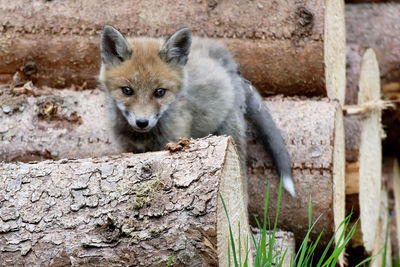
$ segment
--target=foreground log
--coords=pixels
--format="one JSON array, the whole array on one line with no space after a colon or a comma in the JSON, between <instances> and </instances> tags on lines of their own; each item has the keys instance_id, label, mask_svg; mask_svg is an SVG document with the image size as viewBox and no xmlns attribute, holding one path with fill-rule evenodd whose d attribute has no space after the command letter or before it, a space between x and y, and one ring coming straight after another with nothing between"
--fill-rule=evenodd
<instances>
[{"instance_id":1,"label":"foreground log","mask_svg":"<svg viewBox=\"0 0 400 267\"><path fill-rule=\"evenodd\" d=\"M383 114L383 124L387 133L387 137L383 142L385 153L387 154L391 153L398 154L400 150L400 122L398 119L400 116L400 53L398 48L400 47L400 16L400 4L387 3L385 4L372 4L346 5L346 27L348 51L347 61L348 69L357 69L363 53L368 48L373 48L376 53L380 70L381 84L383 99L392 101L396 103L395 109L386 109ZM354 88L358 83L358 79L357 75L352 75L351 72L347 72L347 91L352 90L349 86ZM348 98L349 94L346 98L347 104L356 104L356 98L352 98L353 103Z\"/></svg>"},{"instance_id":2,"label":"foreground log","mask_svg":"<svg viewBox=\"0 0 400 267\"><path fill-rule=\"evenodd\" d=\"M219 195L223 196L232 224L232 229L237 249L239 244L238 224L242 242L241 256L244 260L250 234L247 219L247 212L244 205L239 159L232 139L227 137L211 137L189 142L191 143L180 152L171 153L167 151L134 155L124 154L119 156L76 160L46 161L38 163L0 163L0 198L2 205L0 209L0 261L5 265L53 266L86 264L99 266L124 265L165 266L171 254L175 252L173 262L179 266L196 266L203 264L214 266L228 266L228 253L229 233L228 222ZM252 259L248 261L252 267Z\"/></svg>"},{"instance_id":3,"label":"foreground log","mask_svg":"<svg viewBox=\"0 0 400 267\"><path fill-rule=\"evenodd\" d=\"M337 102L325 99L319 100L294 100L277 98L265 101L277 125L281 130L287 145L293 164L293 174L296 190L296 198L291 198L288 193L283 192L278 222L280 228L294 232L297 245L300 245L304 238L308 229L308 205L310 197L312 198L312 220L323 214L310 236L314 241L323 229L324 233L320 242L321 246L326 245L344 217L344 195L345 191L344 176L345 167L344 150L344 136L342 110ZM269 156L262 148L261 143L254 132L249 132L248 153L249 204L250 220L254 224L253 215L258 215L258 220L262 219L263 215L264 199L267 187L270 187L268 215L272 223L275 217L279 180L274 178L276 173Z\"/></svg>"},{"instance_id":4,"label":"foreground log","mask_svg":"<svg viewBox=\"0 0 400 267\"><path fill-rule=\"evenodd\" d=\"M89 88L94 88L99 67L99 32L105 24L112 24L129 36L164 36L183 26L188 26L198 35L223 39L242 68L244 76L254 83L264 94L284 93L290 95L320 95L340 99L343 104L345 85L345 34L343 1L332 0L324 1L287 1L283 3L267 0L253 1L201 1L191 2L170 0L161 4L159 1L119 1L117 6L113 0L66 1L43 1L34 3L21 0L16 0L0 6L0 22L2 34L0 38L0 75L2 80L9 82L17 71L20 75L35 80L37 85L46 85L54 87L68 87L72 84L80 85L86 82ZM177 17L177 10L184 15ZM113 10L108 13L103 10ZM158 17L153 14L163 14Z\"/></svg>"},{"instance_id":5,"label":"foreground log","mask_svg":"<svg viewBox=\"0 0 400 267\"><path fill-rule=\"evenodd\" d=\"M359 226L356 230L360 232L352 240L354 246L363 248L367 254L372 254L376 241L375 233L377 232L380 213L381 180L382 166L381 129L381 111L374 104L380 102L380 85L378 64L373 50L369 49L364 55L361 63L360 72L360 77L357 95L357 106L349 107L344 120L346 145L346 209L349 214L353 209L356 215L352 217L354 221L360 218Z\"/></svg>"}]
</instances>

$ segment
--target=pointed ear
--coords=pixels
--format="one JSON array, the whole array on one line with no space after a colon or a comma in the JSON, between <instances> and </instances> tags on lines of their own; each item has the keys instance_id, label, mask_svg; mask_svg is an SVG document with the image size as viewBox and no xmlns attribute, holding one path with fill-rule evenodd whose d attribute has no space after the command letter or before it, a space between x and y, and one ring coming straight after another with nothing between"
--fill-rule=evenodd
<instances>
[{"instance_id":1,"label":"pointed ear","mask_svg":"<svg viewBox=\"0 0 400 267\"><path fill-rule=\"evenodd\" d=\"M192 40L192 34L190 28L181 28L174 33L166 40L161 49L159 53L160 58L167 63L179 64L180 65L185 65L187 62Z\"/></svg>"},{"instance_id":2,"label":"pointed ear","mask_svg":"<svg viewBox=\"0 0 400 267\"><path fill-rule=\"evenodd\" d=\"M130 58L132 54L132 50L128 42L124 36L116 29L112 26L106 25L101 32L100 43L101 56L103 63L116 66L120 64L124 61Z\"/></svg>"}]
</instances>

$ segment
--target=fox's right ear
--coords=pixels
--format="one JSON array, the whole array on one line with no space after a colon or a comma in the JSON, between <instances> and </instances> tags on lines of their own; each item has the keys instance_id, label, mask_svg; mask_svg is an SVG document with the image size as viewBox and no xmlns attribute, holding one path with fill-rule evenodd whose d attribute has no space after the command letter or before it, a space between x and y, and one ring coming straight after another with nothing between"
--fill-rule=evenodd
<instances>
[{"instance_id":1,"label":"fox's right ear","mask_svg":"<svg viewBox=\"0 0 400 267\"><path fill-rule=\"evenodd\" d=\"M127 40L118 30L111 26L105 25L101 33L100 42L101 58L103 63L116 66L120 64L124 61L130 59L132 54L132 50Z\"/></svg>"},{"instance_id":2,"label":"fox's right ear","mask_svg":"<svg viewBox=\"0 0 400 267\"><path fill-rule=\"evenodd\" d=\"M191 45L192 41L192 34L190 29L185 27L178 30L169 37L167 39L163 45L159 53L160 58L167 63L173 63L181 65L185 65L187 63Z\"/></svg>"}]
</instances>

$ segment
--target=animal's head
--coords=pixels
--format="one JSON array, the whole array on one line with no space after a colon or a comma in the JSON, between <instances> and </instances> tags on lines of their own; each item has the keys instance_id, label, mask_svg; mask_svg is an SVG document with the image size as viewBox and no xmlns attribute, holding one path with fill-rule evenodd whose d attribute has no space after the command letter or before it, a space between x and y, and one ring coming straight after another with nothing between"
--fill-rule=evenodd
<instances>
[{"instance_id":1,"label":"animal's head","mask_svg":"<svg viewBox=\"0 0 400 267\"><path fill-rule=\"evenodd\" d=\"M111 26L105 26L101 34L101 40L100 44L102 64L99 77L101 83L107 88L115 103L125 118L134 130L138 132L146 132L152 129L169 106L176 98L184 86L185 77L184 70L184 66L187 62L191 44L191 32L189 28L183 28L178 30L164 41L160 39L138 38L128 40L117 30Z\"/></svg>"}]
</instances>

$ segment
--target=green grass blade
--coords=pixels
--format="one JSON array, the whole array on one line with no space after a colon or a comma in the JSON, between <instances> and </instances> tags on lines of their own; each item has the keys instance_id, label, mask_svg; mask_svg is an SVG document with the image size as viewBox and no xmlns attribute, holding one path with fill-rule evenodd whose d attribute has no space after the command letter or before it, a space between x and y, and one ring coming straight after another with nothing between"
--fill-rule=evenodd
<instances>
[{"instance_id":1,"label":"green grass blade","mask_svg":"<svg viewBox=\"0 0 400 267\"><path fill-rule=\"evenodd\" d=\"M166 267L168 267L171 263L174 255L174 251L173 251L170 257L168 263L167 261Z\"/></svg>"},{"instance_id":2,"label":"green grass blade","mask_svg":"<svg viewBox=\"0 0 400 267\"><path fill-rule=\"evenodd\" d=\"M330 266L336 266L337 260L338 260L340 255L347 245L348 243L355 233L358 223L358 219L354 225L353 225L348 234L345 238L342 244L339 242L337 243L342 245L336 245L334 250L332 254L333 258L332 263ZM345 227L343 231L344 232L345 232L348 226L349 221L350 223L350 218Z\"/></svg>"},{"instance_id":3,"label":"green grass blade","mask_svg":"<svg viewBox=\"0 0 400 267\"><path fill-rule=\"evenodd\" d=\"M264 215L263 220L264 218L262 232L261 236L261 240L262 258L262 262L265 263L267 262L266 242L266 233L267 215L268 206L269 196L269 187L268 185L267 189L264 206Z\"/></svg>"},{"instance_id":4,"label":"green grass blade","mask_svg":"<svg viewBox=\"0 0 400 267\"><path fill-rule=\"evenodd\" d=\"M278 221L279 212L281 199L282 193L282 179L280 179L280 182L278 192L278 196L276 210L274 226L273 230L272 237L269 238L269 247L268 258L270 261L271 262L274 245L275 238L277 225Z\"/></svg>"},{"instance_id":5,"label":"green grass blade","mask_svg":"<svg viewBox=\"0 0 400 267\"><path fill-rule=\"evenodd\" d=\"M386 230L385 237L384 250L382 262L382 266L385 267L386 267L387 248L388 238L389 231L390 225L390 217L388 217L387 227Z\"/></svg>"},{"instance_id":6,"label":"green grass blade","mask_svg":"<svg viewBox=\"0 0 400 267\"><path fill-rule=\"evenodd\" d=\"M239 266L242 266L241 251L242 253L241 249L242 251L241 242L240 227L240 222L239 220L238 227L238 231L239 237L238 235L239 239L239 246L238 244L239 248Z\"/></svg>"},{"instance_id":7,"label":"green grass blade","mask_svg":"<svg viewBox=\"0 0 400 267\"><path fill-rule=\"evenodd\" d=\"M245 260L243 266L244 267L248 267L248 262L249 250L250 252L249 247L249 241L247 236L246 245L246 255Z\"/></svg>"},{"instance_id":8,"label":"green grass blade","mask_svg":"<svg viewBox=\"0 0 400 267\"><path fill-rule=\"evenodd\" d=\"M322 216L322 213L314 222L311 227L308 231L305 238L304 239L297 253L294 262L296 263L297 261L297 265L295 266L303 266L300 264L302 264L304 257L304 255L308 245L307 245L309 237L310 234L312 230L315 226L316 224ZM299 260L296 259L299 258Z\"/></svg>"},{"instance_id":9,"label":"green grass blade","mask_svg":"<svg viewBox=\"0 0 400 267\"><path fill-rule=\"evenodd\" d=\"M366 263L370 262L372 260L377 256L380 254L378 253L376 254L371 256L366 259L365 259L354 267L358 267L365 264Z\"/></svg>"},{"instance_id":10,"label":"green grass blade","mask_svg":"<svg viewBox=\"0 0 400 267\"><path fill-rule=\"evenodd\" d=\"M288 250L288 248L286 248L280 260L278 267L282 267L284 261Z\"/></svg>"},{"instance_id":11,"label":"green grass blade","mask_svg":"<svg viewBox=\"0 0 400 267\"><path fill-rule=\"evenodd\" d=\"M337 234L337 233L347 221L351 219L352 214L352 210L349 215L343 220L335 231L333 236L332 236L323 253L320 258L319 262L317 263L316 267L320 267L323 263L323 261L325 258L328 252L330 247L334 241L335 237Z\"/></svg>"}]
</instances>

